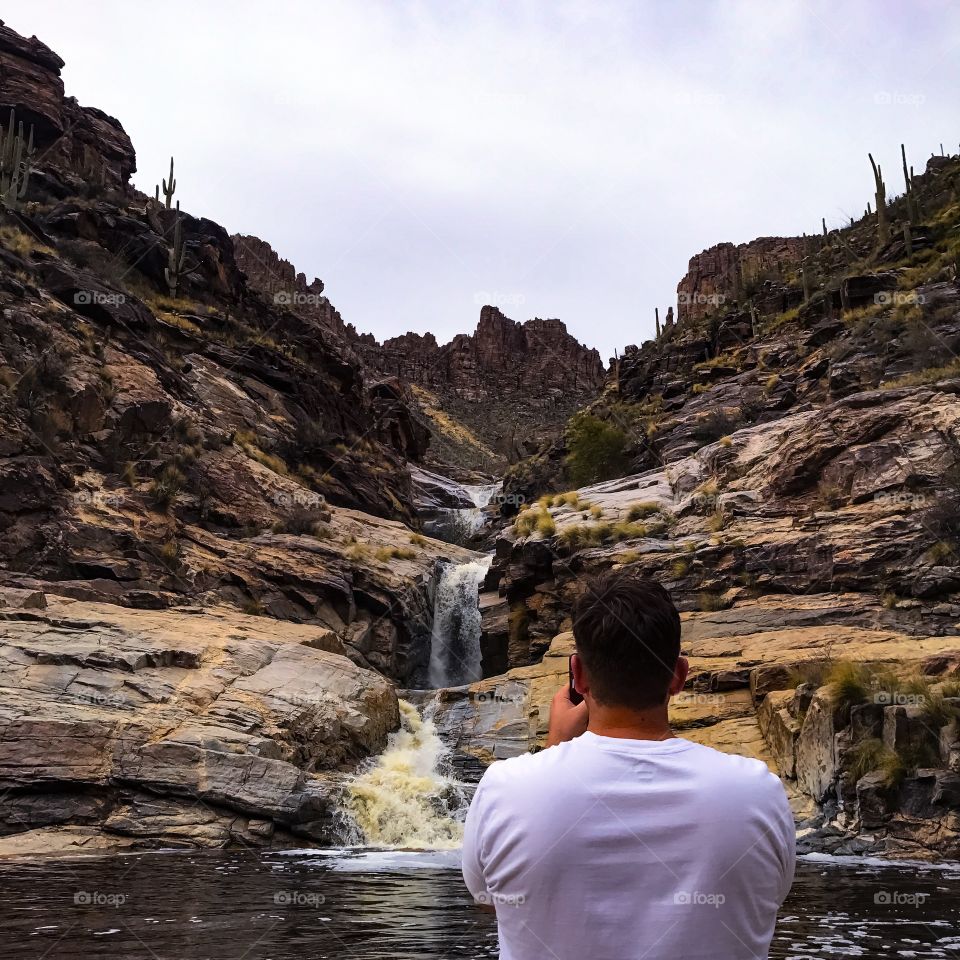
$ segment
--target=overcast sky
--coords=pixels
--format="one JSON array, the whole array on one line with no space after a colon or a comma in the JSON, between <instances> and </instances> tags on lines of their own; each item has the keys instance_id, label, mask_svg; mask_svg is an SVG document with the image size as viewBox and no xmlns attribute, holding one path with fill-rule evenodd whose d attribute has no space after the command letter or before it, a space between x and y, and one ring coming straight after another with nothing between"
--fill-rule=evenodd
<instances>
[{"instance_id":1,"label":"overcast sky","mask_svg":"<svg viewBox=\"0 0 960 960\"><path fill-rule=\"evenodd\" d=\"M371 0L162 0L31 0L2 14L19 33L36 34L64 58L67 93L120 118L138 150L137 185L150 193L176 155L178 196L186 210L267 240L310 278L318 275L346 321L381 338L408 331L433 331L441 342L474 328L482 302L496 303L512 318L560 317L577 337L610 356L615 349L651 336L654 305L666 309L691 255L718 242L820 230L821 215L835 226L862 212L873 191L868 150L883 163L890 196L902 192L898 144L903 140L918 171L940 143L958 149L960 4L945 0L806 0L503 2Z\"/></svg>"}]
</instances>

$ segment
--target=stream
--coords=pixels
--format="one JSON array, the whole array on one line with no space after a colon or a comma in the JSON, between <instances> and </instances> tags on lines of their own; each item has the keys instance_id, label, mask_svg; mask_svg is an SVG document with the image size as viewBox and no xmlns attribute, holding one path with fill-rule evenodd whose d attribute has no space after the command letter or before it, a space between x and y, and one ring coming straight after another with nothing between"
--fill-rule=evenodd
<instances>
[{"instance_id":1,"label":"stream","mask_svg":"<svg viewBox=\"0 0 960 960\"><path fill-rule=\"evenodd\" d=\"M322 958L480 958L497 956L495 920L477 910L460 880L457 852L386 852L344 850L276 852L160 852L124 856L2 862L3 920L0 929L0 955L9 960L203 960L318 960ZM956 895L960 870L805 859L799 863L795 885L781 913L770 957L951 958L960 950L960 899Z\"/></svg>"}]
</instances>

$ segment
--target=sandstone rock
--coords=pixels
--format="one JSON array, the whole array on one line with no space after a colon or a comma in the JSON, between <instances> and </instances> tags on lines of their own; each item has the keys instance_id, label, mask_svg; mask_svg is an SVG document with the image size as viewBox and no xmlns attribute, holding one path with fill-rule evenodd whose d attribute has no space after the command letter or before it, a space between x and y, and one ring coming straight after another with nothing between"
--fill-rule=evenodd
<instances>
[{"instance_id":1,"label":"sandstone rock","mask_svg":"<svg viewBox=\"0 0 960 960\"><path fill-rule=\"evenodd\" d=\"M826 691L820 690L814 698L803 719L796 745L796 776L799 784L816 802L823 802L833 784L838 770L838 759L835 740L838 729L835 710Z\"/></svg>"},{"instance_id":2,"label":"sandstone rock","mask_svg":"<svg viewBox=\"0 0 960 960\"><path fill-rule=\"evenodd\" d=\"M781 777L794 778L796 775L796 747L801 726L791 714L789 707L795 697L793 691L776 691L767 694L761 703L757 713L758 724Z\"/></svg>"},{"instance_id":3,"label":"sandstone rock","mask_svg":"<svg viewBox=\"0 0 960 960\"><path fill-rule=\"evenodd\" d=\"M381 750L399 718L395 692L387 681L322 648L340 643L330 630L267 621L215 607L203 612L136 612L105 604L74 602L50 595L45 610L29 609L30 618L0 621L0 787L14 797L3 828L11 834L36 825L87 825L144 842L219 845L241 841L267 843L276 825L316 840L329 836L331 806L339 784L337 771Z\"/></svg>"}]
</instances>

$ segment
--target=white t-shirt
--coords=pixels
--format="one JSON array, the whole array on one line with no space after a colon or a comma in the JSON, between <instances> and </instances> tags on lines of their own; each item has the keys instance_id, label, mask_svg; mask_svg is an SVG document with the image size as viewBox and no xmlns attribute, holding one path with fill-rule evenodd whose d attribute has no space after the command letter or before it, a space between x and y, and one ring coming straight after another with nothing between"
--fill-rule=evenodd
<instances>
[{"instance_id":1,"label":"white t-shirt","mask_svg":"<svg viewBox=\"0 0 960 960\"><path fill-rule=\"evenodd\" d=\"M556 747L492 764L484 774L468 814L463 845L463 875L475 900L496 906L502 960L756 960L767 957L777 912L793 881L796 830L783 786L761 761L725 754L680 738L656 741L609 738L588 733Z\"/></svg>"}]
</instances>

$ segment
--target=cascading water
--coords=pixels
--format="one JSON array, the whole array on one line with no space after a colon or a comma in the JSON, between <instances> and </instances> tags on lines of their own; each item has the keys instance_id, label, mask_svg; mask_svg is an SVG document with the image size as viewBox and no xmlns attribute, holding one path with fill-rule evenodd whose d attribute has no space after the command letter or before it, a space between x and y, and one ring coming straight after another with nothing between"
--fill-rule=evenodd
<instances>
[{"instance_id":1,"label":"cascading water","mask_svg":"<svg viewBox=\"0 0 960 960\"><path fill-rule=\"evenodd\" d=\"M480 638L481 632L481 617L478 605L479 588L490 566L492 558L485 557L474 561L444 567L435 594L429 668L429 683L432 688L463 685L482 679Z\"/></svg>"},{"instance_id":2,"label":"cascading water","mask_svg":"<svg viewBox=\"0 0 960 960\"><path fill-rule=\"evenodd\" d=\"M434 511L424 525L424 530L430 535L449 542L468 545L484 528L489 518L485 509L502 488L502 483L479 485L460 485L459 489L469 497L474 506L461 508L441 508Z\"/></svg>"},{"instance_id":3,"label":"cascading water","mask_svg":"<svg viewBox=\"0 0 960 960\"><path fill-rule=\"evenodd\" d=\"M487 518L483 509L488 506L495 495L499 493L503 486L502 482L485 485L464 485L464 489L470 497L474 505L472 509L468 508L462 511L464 525L469 529L471 535L478 533L486 523Z\"/></svg>"},{"instance_id":4,"label":"cascading water","mask_svg":"<svg viewBox=\"0 0 960 960\"><path fill-rule=\"evenodd\" d=\"M347 789L343 811L363 842L375 846L427 848L456 848L462 841L462 823L468 803L463 787L459 782L443 773L447 753L433 722L427 717L422 717L414 706L400 699L401 728L389 737L386 750L367 770L355 778Z\"/></svg>"}]
</instances>

